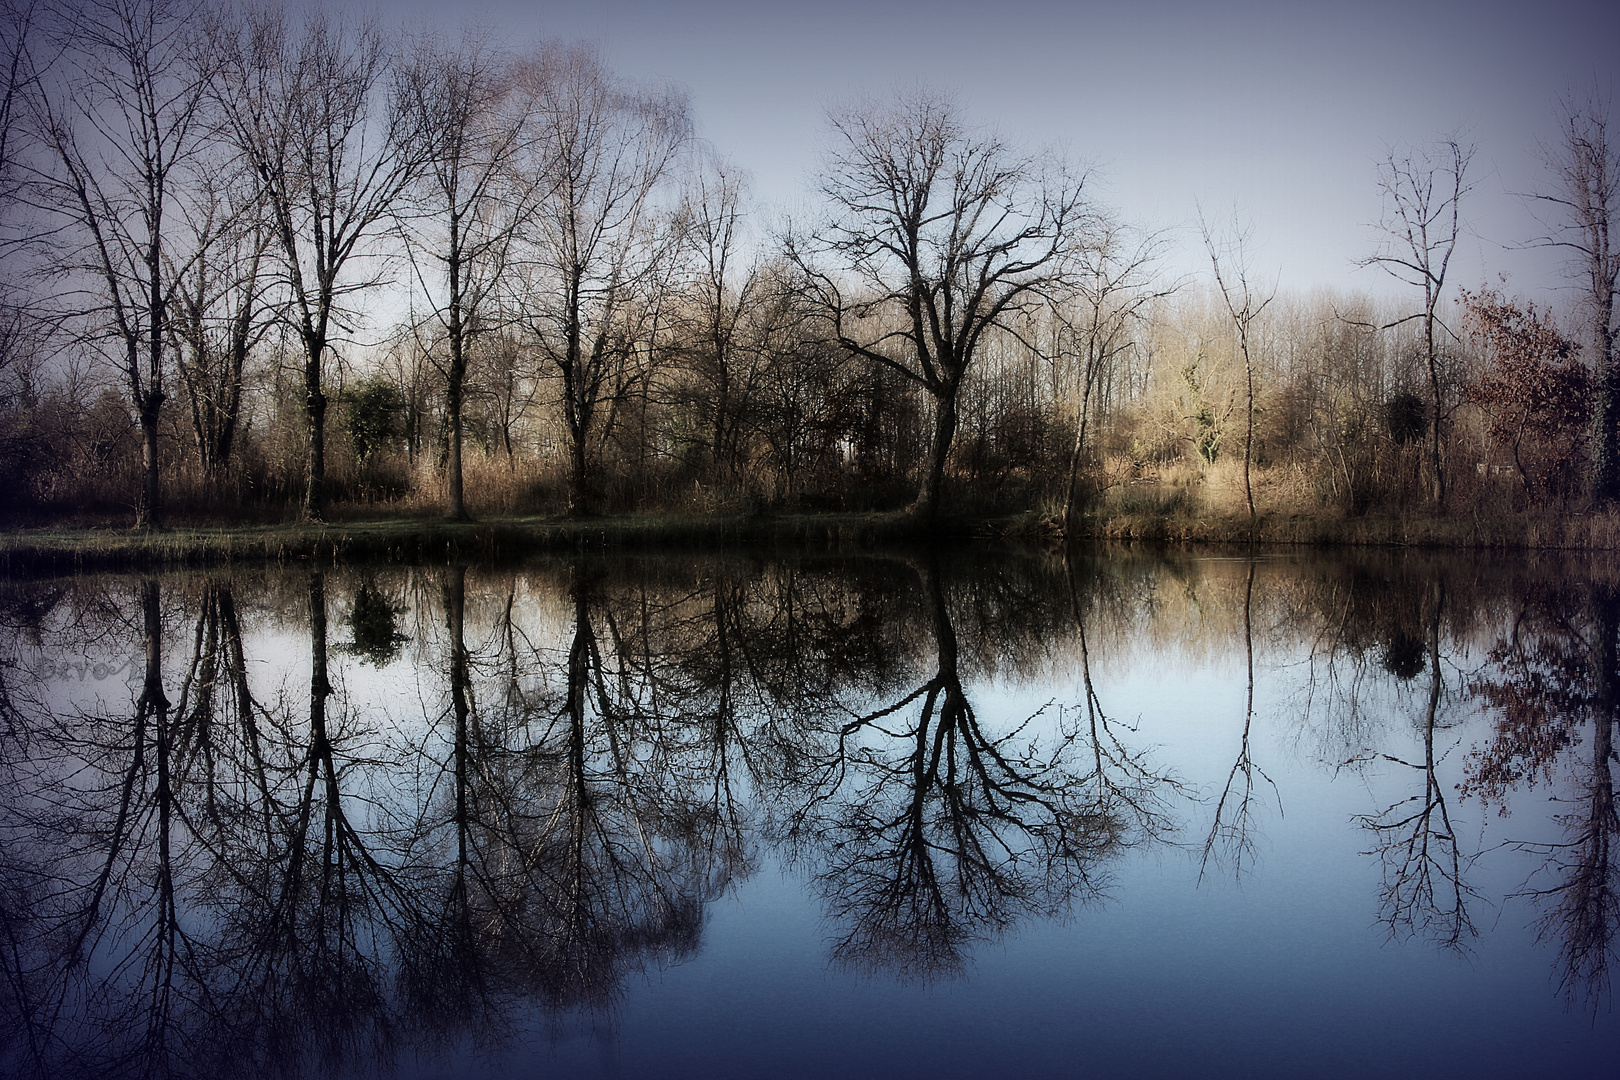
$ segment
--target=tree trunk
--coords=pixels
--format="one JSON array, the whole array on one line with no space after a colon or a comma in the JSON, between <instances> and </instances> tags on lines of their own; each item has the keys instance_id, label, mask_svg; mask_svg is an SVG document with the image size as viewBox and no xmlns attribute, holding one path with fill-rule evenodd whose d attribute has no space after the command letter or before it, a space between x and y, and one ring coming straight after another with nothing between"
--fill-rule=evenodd
<instances>
[{"instance_id":1,"label":"tree trunk","mask_svg":"<svg viewBox=\"0 0 1620 1080\"><path fill-rule=\"evenodd\" d=\"M1244 485L1250 528L1249 542L1254 542L1256 512L1252 484L1252 469L1254 421L1254 378L1252 361L1245 332L1242 347L1244 358L1246 385L1246 420L1243 469Z\"/></svg>"},{"instance_id":2,"label":"tree trunk","mask_svg":"<svg viewBox=\"0 0 1620 1080\"><path fill-rule=\"evenodd\" d=\"M942 497L944 476L957 425L957 391L955 387L935 393L935 421L933 437L918 494L908 513L921 522L931 523L938 518Z\"/></svg>"},{"instance_id":3,"label":"tree trunk","mask_svg":"<svg viewBox=\"0 0 1620 1080\"><path fill-rule=\"evenodd\" d=\"M1065 532L1072 535L1077 526L1081 505L1080 471L1083 449L1081 439L1078 435L1070 456L1065 495L1064 522Z\"/></svg>"},{"instance_id":4,"label":"tree trunk","mask_svg":"<svg viewBox=\"0 0 1620 1080\"><path fill-rule=\"evenodd\" d=\"M717 368L716 397L713 439L713 464L718 475L724 472L734 472L735 460L728 451L727 427L731 406L731 391L725 344L718 333L711 343ZM717 313L720 300L717 296L715 300Z\"/></svg>"},{"instance_id":5,"label":"tree trunk","mask_svg":"<svg viewBox=\"0 0 1620 1080\"><path fill-rule=\"evenodd\" d=\"M325 498L324 423L328 401L321 389L321 353L324 348L323 344L308 346L310 357L305 366L305 408L308 438L308 463L303 511L306 519L312 522L324 521Z\"/></svg>"},{"instance_id":6,"label":"tree trunk","mask_svg":"<svg viewBox=\"0 0 1620 1080\"><path fill-rule=\"evenodd\" d=\"M136 513L136 528L149 529L158 527L160 523L160 473L158 435L159 411L162 399L161 394L148 394L142 403L139 413L142 438L143 485Z\"/></svg>"},{"instance_id":7,"label":"tree trunk","mask_svg":"<svg viewBox=\"0 0 1620 1080\"><path fill-rule=\"evenodd\" d=\"M449 425L449 441L447 461L448 517L454 521L467 521L469 517L464 505L462 463L463 429L462 411L465 362L459 355L453 357L447 379L447 417ZM461 350L453 345L453 351L459 354Z\"/></svg>"},{"instance_id":8,"label":"tree trunk","mask_svg":"<svg viewBox=\"0 0 1620 1080\"><path fill-rule=\"evenodd\" d=\"M589 488L589 466L585 433L577 427L571 432L569 486L569 512L571 516L580 517L588 516L595 510Z\"/></svg>"},{"instance_id":9,"label":"tree trunk","mask_svg":"<svg viewBox=\"0 0 1620 1080\"><path fill-rule=\"evenodd\" d=\"M449 290L446 326L450 356L446 379L449 446L447 456L448 518L453 521L465 521L470 518L465 508L463 485L463 396L467 365L466 350L468 327L464 314L465 297L462 270L465 254L463 248L463 227L460 213L456 211L452 194L452 209L449 222L449 248L447 264Z\"/></svg>"},{"instance_id":10,"label":"tree trunk","mask_svg":"<svg viewBox=\"0 0 1620 1080\"><path fill-rule=\"evenodd\" d=\"M1076 527L1081 501L1080 473L1085 461L1085 452L1090 412L1090 400L1093 383L1094 359L1088 355L1085 367L1081 396L1075 427L1075 437L1069 462L1066 490L1064 518L1064 529L1067 534L1073 535Z\"/></svg>"},{"instance_id":11,"label":"tree trunk","mask_svg":"<svg viewBox=\"0 0 1620 1080\"><path fill-rule=\"evenodd\" d=\"M1614 333L1600 329L1598 341L1605 354L1600 356L1596 374L1597 391L1592 423L1592 458L1593 498L1599 502L1611 502L1620 498L1620 375L1614 357Z\"/></svg>"},{"instance_id":12,"label":"tree trunk","mask_svg":"<svg viewBox=\"0 0 1620 1080\"><path fill-rule=\"evenodd\" d=\"M1431 410L1428 454L1430 473L1430 494L1433 505L1438 508L1444 505L1446 489L1441 460L1441 433L1442 411L1441 387L1434 331L1435 318L1433 308L1436 299L1431 297L1428 302L1428 313L1425 319L1426 354L1431 393Z\"/></svg>"},{"instance_id":13,"label":"tree trunk","mask_svg":"<svg viewBox=\"0 0 1620 1080\"><path fill-rule=\"evenodd\" d=\"M311 769L315 762L328 757L331 752L326 730L326 702L332 691L328 676L327 617L325 591L325 578L323 572L315 571L308 576L308 596L311 632L310 721L311 737Z\"/></svg>"},{"instance_id":14,"label":"tree trunk","mask_svg":"<svg viewBox=\"0 0 1620 1080\"><path fill-rule=\"evenodd\" d=\"M249 352L252 348L252 294L250 289L248 297L243 300L233 322L232 334L226 359L225 384L214 418L212 457L210 472L216 475L222 473L228 465L234 445L234 438L240 424L244 370ZM257 260L253 271L257 273Z\"/></svg>"}]
</instances>

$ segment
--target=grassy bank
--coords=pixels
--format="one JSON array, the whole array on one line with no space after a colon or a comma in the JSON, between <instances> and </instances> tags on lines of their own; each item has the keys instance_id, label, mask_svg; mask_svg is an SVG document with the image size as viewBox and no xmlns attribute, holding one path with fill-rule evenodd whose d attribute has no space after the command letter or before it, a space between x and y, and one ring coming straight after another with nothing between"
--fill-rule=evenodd
<instances>
[{"instance_id":1,"label":"grassy bank","mask_svg":"<svg viewBox=\"0 0 1620 1080\"><path fill-rule=\"evenodd\" d=\"M1068 538L1054 518L1032 513L1007 517L947 518L922 530L904 515L867 513L728 516L650 514L591 519L513 517L466 523L414 518L375 518L317 525L287 524L171 528L149 531L107 528L32 528L0 533L0 574L56 573L115 568L174 567L307 561L498 562L544 553L648 549L675 550L757 546L856 550L888 543L1009 539L1042 543L1108 541L1334 546L1398 546L1493 550L1620 550L1620 512L1560 516L1514 515L1475 517L1261 515L1251 524L1246 515L1112 510L1083 518Z\"/></svg>"},{"instance_id":2,"label":"grassy bank","mask_svg":"<svg viewBox=\"0 0 1620 1080\"><path fill-rule=\"evenodd\" d=\"M1084 517L1075 531L1075 539L1171 542L1297 544L1319 546L1399 546L1489 550L1620 550L1620 511L1572 515L1522 514L1437 516L1369 514L1355 517L1261 514L1252 523L1245 514L1111 513Z\"/></svg>"},{"instance_id":3,"label":"grassy bank","mask_svg":"<svg viewBox=\"0 0 1620 1080\"><path fill-rule=\"evenodd\" d=\"M318 524L278 524L223 527L174 527L148 531L107 528L30 528L0 533L0 574L55 573L118 568L175 567L307 561L500 562L535 554L638 549L691 550L741 546L851 548L922 539L962 540L1024 529L1017 523L999 529L965 519L947 519L921 532L911 520L897 514L822 514L731 516L650 514L586 519L515 517L462 523L430 519L379 518Z\"/></svg>"}]
</instances>

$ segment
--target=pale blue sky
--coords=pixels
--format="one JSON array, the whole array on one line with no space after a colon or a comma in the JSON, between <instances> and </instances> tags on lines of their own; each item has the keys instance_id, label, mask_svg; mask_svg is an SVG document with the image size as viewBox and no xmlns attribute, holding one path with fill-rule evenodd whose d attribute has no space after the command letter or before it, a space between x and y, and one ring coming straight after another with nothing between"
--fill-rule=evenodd
<instances>
[{"instance_id":1,"label":"pale blue sky","mask_svg":"<svg viewBox=\"0 0 1620 1080\"><path fill-rule=\"evenodd\" d=\"M540 35L595 41L624 75L678 82L690 92L700 133L753 175L764 212L806 211L806 181L816 165L824 104L850 93L921 81L956 90L972 114L1024 143L1054 143L1098 167L1098 193L1129 218L1154 227L1189 226L1200 202L1211 217L1252 221L1257 265L1279 274L1284 287L1388 287L1376 270L1354 270L1353 261L1372 252L1380 208L1374 169L1386 149L1459 131L1478 148L1471 176L1478 186L1466 210L1476 233L1459 253L1455 280L1469 286L1506 271L1514 287L1537 294L1552 281L1555 266L1545 254L1514 249L1534 235L1535 223L1515 193L1542 182L1535 140L1556 136L1556 98L1597 81L1614 94L1620 46L1620 4L1559 0L1532 3L1386 2L1344 4L1147 2L1125 5L1023 0L1001 2L845 0L791 3L774 0L598 0L594 3L480 0L455 5L391 0L383 13L410 20L483 21L515 46ZM1203 265L1195 234L1186 236L1180 262L1191 270Z\"/></svg>"}]
</instances>

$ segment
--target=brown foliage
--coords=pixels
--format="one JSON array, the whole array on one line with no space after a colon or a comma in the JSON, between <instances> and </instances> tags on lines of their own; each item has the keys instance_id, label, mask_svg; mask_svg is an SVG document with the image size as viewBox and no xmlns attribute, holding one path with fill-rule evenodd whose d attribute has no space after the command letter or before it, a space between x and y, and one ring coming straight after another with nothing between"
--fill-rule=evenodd
<instances>
[{"instance_id":1,"label":"brown foliage","mask_svg":"<svg viewBox=\"0 0 1620 1080\"><path fill-rule=\"evenodd\" d=\"M1491 441L1510 450L1526 492L1533 497L1565 489L1577 475L1582 433L1590 418L1592 379L1588 370L1575 361L1576 346L1559 332L1547 315L1528 304L1522 308L1488 287L1476 293L1462 292L1470 331L1488 358L1489 366L1467 396L1486 413Z\"/></svg>"},{"instance_id":2,"label":"brown foliage","mask_svg":"<svg viewBox=\"0 0 1620 1080\"><path fill-rule=\"evenodd\" d=\"M1482 676L1469 685L1469 694L1483 701L1497 716L1492 742L1469 753L1461 794L1465 797L1476 795L1487 803L1496 802L1506 813L1506 797L1513 789L1552 783L1556 761L1575 740L1575 725L1592 706L1591 680L1582 659L1563 636L1547 635L1528 643L1518 640L1503 641L1489 654L1497 677Z\"/></svg>"}]
</instances>

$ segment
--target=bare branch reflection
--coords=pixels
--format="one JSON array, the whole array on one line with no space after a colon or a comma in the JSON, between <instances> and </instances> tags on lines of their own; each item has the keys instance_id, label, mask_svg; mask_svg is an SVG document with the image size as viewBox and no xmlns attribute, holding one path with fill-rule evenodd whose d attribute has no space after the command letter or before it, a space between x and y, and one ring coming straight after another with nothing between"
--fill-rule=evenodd
<instances>
[{"instance_id":1,"label":"bare branch reflection","mask_svg":"<svg viewBox=\"0 0 1620 1080\"><path fill-rule=\"evenodd\" d=\"M711 870L713 853L691 830L692 801L670 784L643 669L622 649L623 629L605 607L600 574L578 564L567 587L572 622L560 672L517 622L510 596L499 618L491 671L498 690L480 706L472 672L478 664L464 643L465 569L450 570L446 587L452 738L443 770L450 791L437 797L444 808L430 811L417 846L439 860L423 871L437 896L437 926L413 955L416 1000L441 1005L446 982L438 973L454 970L448 985L455 999L524 997L558 1010L612 1008L626 975L650 960L672 964L693 953L700 937L703 906L726 879ZM526 683L529 671L540 672L545 682ZM598 625L611 625L605 649Z\"/></svg>"},{"instance_id":2,"label":"bare branch reflection","mask_svg":"<svg viewBox=\"0 0 1620 1080\"><path fill-rule=\"evenodd\" d=\"M804 756L779 833L810 865L836 931L833 960L858 970L891 973L903 979L928 980L960 975L975 944L996 939L1027 917L1060 915L1101 893L1105 863L1142 837L1132 825L1162 779L1140 773L1136 804L1109 780L1103 762L1115 752L1101 740L1081 745L1082 732L1063 730L1046 745L1029 731L1034 716L1000 731L984 724L963 686L961 651L937 561L914 563L934 657L934 674L895 700L821 732L822 746ZM1097 765L1089 774L1075 765L1089 755Z\"/></svg>"},{"instance_id":3,"label":"bare branch reflection","mask_svg":"<svg viewBox=\"0 0 1620 1080\"><path fill-rule=\"evenodd\" d=\"M1268 776L1252 749L1274 679L1294 655L1311 695L1334 706L1322 759L1381 784L1386 763L1404 788L1357 818L1385 872L1377 916L1392 933L1458 949L1477 937L1469 868L1495 851L1530 853L1541 867L1526 886L1569 996L1606 1000L1616 947L1614 745L1620 605L1612 587L1571 582L1332 567L1317 577L1228 560L902 554L855 557L569 560L513 568L386 568L0 585L0 619L11 643L0 655L0 1075L24 1077L333 1076L523 1039L528 1020L611 1029L637 976L696 957L713 904L779 855L821 902L835 967L922 982L961 975L984 946L1101 897L1125 854L1172 842L1189 792L1155 756L1111 687L1143 637L1218 665L1243 655L1245 719L1202 858L1248 873ZM1447 747L1476 718L1455 706L1462 657L1495 639L1487 665L1464 684L1495 725L1467 761L1462 793L1500 807L1531 786L1557 796L1559 835L1467 852ZM335 643L368 589L382 653ZM1296 696L1273 722L1283 736L1314 731Z\"/></svg>"},{"instance_id":4,"label":"bare branch reflection","mask_svg":"<svg viewBox=\"0 0 1620 1080\"><path fill-rule=\"evenodd\" d=\"M1447 599L1444 581L1437 579L1426 588L1422 603L1427 611L1424 653L1429 680L1420 726L1423 760L1411 762L1387 753L1377 755L1380 759L1418 772L1423 790L1374 814L1359 815L1356 821L1376 838L1372 853L1379 857L1383 871L1380 918L1392 937L1416 933L1446 948L1461 950L1479 933L1468 910L1469 901L1477 895L1463 879L1467 860L1463 858L1446 799L1446 785L1436 772L1441 756L1435 747L1447 688L1442 666L1441 627Z\"/></svg>"},{"instance_id":5,"label":"bare branch reflection","mask_svg":"<svg viewBox=\"0 0 1620 1080\"><path fill-rule=\"evenodd\" d=\"M1255 676L1253 605L1256 564L1252 556L1248 561L1242 607L1242 619L1246 677L1245 710L1237 754L1216 804L1210 829L1202 846L1199 877L1201 882L1213 857L1223 858L1229 863L1235 876L1241 879L1246 867L1252 867L1256 857L1256 815L1260 798L1257 780L1269 785L1281 811L1280 795L1275 784L1252 756L1251 736L1254 716Z\"/></svg>"},{"instance_id":6,"label":"bare branch reflection","mask_svg":"<svg viewBox=\"0 0 1620 1080\"><path fill-rule=\"evenodd\" d=\"M1542 909L1538 924L1541 937L1558 943L1558 985L1571 1004L1584 999L1594 1011L1610 998L1613 968L1620 950L1620 868L1611 851L1620 828L1614 793L1614 727L1620 716L1620 591L1610 582L1545 591L1524 606L1509 633L1492 649L1490 672L1477 678L1469 688L1496 716L1493 739L1470 754L1464 792L1505 808L1508 795L1516 787L1552 786L1555 801L1568 808L1556 817L1565 834L1561 842L1520 842L1518 848L1544 856L1545 862L1523 892ZM1590 748L1583 756L1579 749L1582 730L1590 730Z\"/></svg>"}]
</instances>

